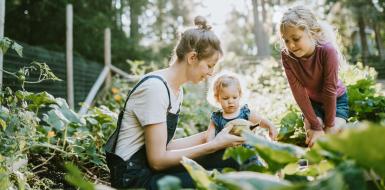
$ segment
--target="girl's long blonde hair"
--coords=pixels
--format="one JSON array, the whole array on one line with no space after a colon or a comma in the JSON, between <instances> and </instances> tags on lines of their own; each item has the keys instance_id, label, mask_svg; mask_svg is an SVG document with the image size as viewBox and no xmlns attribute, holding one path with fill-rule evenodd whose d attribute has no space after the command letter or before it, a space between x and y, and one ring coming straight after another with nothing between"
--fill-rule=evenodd
<instances>
[{"instance_id":1,"label":"girl's long blonde hair","mask_svg":"<svg viewBox=\"0 0 385 190\"><path fill-rule=\"evenodd\" d=\"M282 38L282 35L287 27L296 27L306 32L310 35L314 41L315 39L315 45L319 45L329 43L334 47L337 52L338 57L340 65L346 63L343 55L342 54L341 49L338 43L337 34L338 34L330 24L325 21L319 20L317 18L311 11L303 6L297 6L289 9L283 15L279 27L281 42L281 49L288 54L288 51Z\"/></svg>"}]
</instances>

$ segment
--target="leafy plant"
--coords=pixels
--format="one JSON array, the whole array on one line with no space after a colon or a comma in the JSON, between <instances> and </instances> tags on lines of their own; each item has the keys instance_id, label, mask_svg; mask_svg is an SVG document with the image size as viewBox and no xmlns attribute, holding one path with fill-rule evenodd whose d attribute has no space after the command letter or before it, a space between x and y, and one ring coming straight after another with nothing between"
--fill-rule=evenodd
<instances>
[{"instance_id":1,"label":"leafy plant","mask_svg":"<svg viewBox=\"0 0 385 190\"><path fill-rule=\"evenodd\" d=\"M351 121L361 120L366 120L378 122L385 119L385 97L378 94L377 90L374 86L375 84L374 80L369 78L370 79L362 79L358 81L354 84L348 86L347 89L349 97L350 115L352 116Z\"/></svg>"}]
</instances>

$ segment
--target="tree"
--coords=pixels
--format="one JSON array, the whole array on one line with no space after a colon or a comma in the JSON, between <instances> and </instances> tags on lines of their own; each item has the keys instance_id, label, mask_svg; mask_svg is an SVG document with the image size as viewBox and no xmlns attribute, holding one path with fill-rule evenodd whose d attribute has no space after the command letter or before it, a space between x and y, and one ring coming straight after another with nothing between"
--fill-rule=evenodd
<instances>
[{"instance_id":1,"label":"tree","mask_svg":"<svg viewBox=\"0 0 385 190\"><path fill-rule=\"evenodd\" d=\"M259 5L258 1L260 0L252 0L253 13L254 23L254 31L255 39L257 46L258 50L258 54L257 55L262 58L265 58L270 56L270 50L269 43L268 39L269 39L267 35L263 25L260 19L259 12Z\"/></svg>"}]
</instances>

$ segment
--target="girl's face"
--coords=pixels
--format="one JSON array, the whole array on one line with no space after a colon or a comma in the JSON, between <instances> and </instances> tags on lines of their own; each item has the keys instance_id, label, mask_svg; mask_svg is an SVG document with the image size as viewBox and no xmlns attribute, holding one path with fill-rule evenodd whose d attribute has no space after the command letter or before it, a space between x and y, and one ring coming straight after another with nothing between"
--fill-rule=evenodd
<instances>
[{"instance_id":1,"label":"girl's face","mask_svg":"<svg viewBox=\"0 0 385 190\"><path fill-rule=\"evenodd\" d=\"M235 85L230 85L230 86L222 88L219 93L218 100L224 112L228 114L236 112L239 108L240 97L239 88Z\"/></svg>"},{"instance_id":2,"label":"girl's face","mask_svg":"<svg viewBox=\"0 0 385 190\"><path fill-rule=\"evenodd\" d=\"M197 62L191 64L191 67L187 70L187 74L190 81L194 83L198 83L201 81L205 80L209 77L213 75L214 67L217 63L219 59L221 53L217 52L210 57L205 59L199 60L197 60Z\"/></svg>"},{"instance_id":3,"label":"girl's face","mask_svg":"<svg viewBox=\"0 0 385 190\"><path fill-rule=\"evenodd\" d=\"M293 53L296 57L309 57L314 52L315 48L315 44L312 39L310 35L303 30L297 27L293 26L286 26L282 34L282 37L285 43L285 45L289 52Z\"/></svg>"}]
</instances>

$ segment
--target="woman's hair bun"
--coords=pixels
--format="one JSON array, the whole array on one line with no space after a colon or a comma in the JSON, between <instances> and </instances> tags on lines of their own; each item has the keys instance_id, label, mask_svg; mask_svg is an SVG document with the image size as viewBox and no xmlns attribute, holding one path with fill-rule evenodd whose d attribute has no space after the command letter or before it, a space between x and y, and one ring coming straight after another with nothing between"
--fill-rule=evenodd
<instances>
[{"instance_id":1,"label":"woman's hair bun","mask_svg":"<svg viewBox=\"0 0 385 190\"><path fill-rule=\"evenodd\" d=\"M212 27L209 25L207 25L207 20L202 16L196 16L194 20L194 22L195 26L196 26L200 29L206 30L210 30Z\"/></svg>"}]
</instances>

